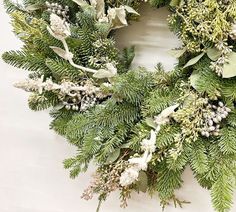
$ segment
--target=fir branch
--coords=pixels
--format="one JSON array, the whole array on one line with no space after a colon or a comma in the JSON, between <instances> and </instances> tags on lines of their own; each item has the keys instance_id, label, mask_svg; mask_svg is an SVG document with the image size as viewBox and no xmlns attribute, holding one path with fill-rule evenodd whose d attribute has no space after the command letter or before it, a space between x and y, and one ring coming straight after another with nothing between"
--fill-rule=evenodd
<instances>
[{"instance_id":1,"label":"fir branch","mask_svg":"<svg viewBox=\"0 0 236 212\"><path fill-rule=\"evenodd\" d=\"M177 171L169 170L165 168L166 164L163 163L162 166L158 167L157 181L156 186L156 190L158 191L160 199L163 201L169 201L174 195L175 188L176 189L180 188L180 187L182 183L181 176L182 171Z\"/></svg>"},{"instance_id":2,"label":"fir branch","mask_svg":"<svg viewBox=\"0 0 236 212\"><path fill-rule=\"evenodd\" d=\"M190 165L195 174L203 174L208 171L208 162L207 151L204 144L205 140L202 140L198 139L198 140L192 143L189 149L188 157Z\"/></svg>"},{"instance_id":3,"label":"fir branch","mask_svg":"<svg viewBox=\"0 0 236 212\"><path fill-rule=\"evenodd\" d=\"M57 95L50 92L44 92L41 94L35 93L30 96L28 102L30 109L35 110L35 111L42 110L55 106L59 103L59 99L58 99Z\"/></svg>"},{"instance_id":4,"label":"fir branch","mask_svg":"<svg viewBox=\"0 0 236 212\"><path fill-rule=\"evenodd\" d=\"M50 71L46 65L45 62L45 58L39 54L33 54L35 55L29 54L25 53L27 52L21 51L8 51L10 52L5 52L2 56L3 60L7 63L13 66L31 71L42 71L42 72L47 74L51 72Z\"/></svg>"},{"instance_id":5,"label":"fir branch","mask_svg":"<svg viewBox=\"0 0 236 212\"><path fill-rule=\"evenodd\" d=\"M57 60L47 59L46 62L47 67L51 70L53 77L57 79L59 81L67 79L73 82L77 82L85 75L79 71L74 67L72 66L67 62L63 60Z\"/></svg>"},{"instance_id":6,"label":"fir branch","mask_svg":"<svg viewBox=\"0 0 236 212\"><path fill-rule=\"evenodd\" d=\"M233 201L233 191L235 183L236 182L232 181L232 177L227 170L224 169L219 175L216 181L213 185L211 190L211 194L213 205L216 211L220 212L224 212L229 211L232 205Z\"/></svg>"}]
</instances>

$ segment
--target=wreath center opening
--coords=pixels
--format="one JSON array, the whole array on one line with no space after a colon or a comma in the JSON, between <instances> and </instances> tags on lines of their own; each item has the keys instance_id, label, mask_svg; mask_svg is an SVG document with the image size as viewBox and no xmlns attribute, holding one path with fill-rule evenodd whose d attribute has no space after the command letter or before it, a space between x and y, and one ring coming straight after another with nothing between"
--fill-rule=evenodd
<instances>
[{"instance_id":1,"label":"wreath center opening","mask_svg":"<svg viewBox=\"0 0 236 212\"><path fill-rule=\"evenodd\" d=\"M132 21L128 27L121 28L116 31L115 40L116 38L118 48L122 49L131 45L135 45L135 57L132 64L132 69L140 66L145 67L149 70L153 70L157 63L161 62L166 70L168 71L172 70L174 66L178 61L167 52L174 48L181 46L181 43L175 35L169 30L167 18L170 13L167 7L163 7L158 9L151 7L150 4L144 3L140 7L140 17L138 21Z\"/></svg>"}]
</instances>

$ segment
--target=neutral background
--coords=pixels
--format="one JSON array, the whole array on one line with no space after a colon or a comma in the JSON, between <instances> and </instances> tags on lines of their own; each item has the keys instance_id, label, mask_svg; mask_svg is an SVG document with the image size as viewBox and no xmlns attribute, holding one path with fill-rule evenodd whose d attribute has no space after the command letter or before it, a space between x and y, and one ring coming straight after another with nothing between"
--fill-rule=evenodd
<instances>
[{"instance_id":1,"label":"neutral background","mask_svg":"<svg viewBox=\"0 0 236 212\"><path fill-rule=\"evenodd\" d=\"M89 202L79 199L83 190L89 183L91 174L95 170L92 166L87 173L81 175L74 180L69 178L67 170L64 170L62 164L63 159L72 156L76 151L74 147L69 145L65 140L49 130L50 119L47 111L39 112L33 112L28 109L27 104L27 98L28 94L13 87L13 83L23 79L27 76L25 71L18 70L6 64L0 59L0 170L0 212L94 212L98 201L95 199ZM166 22L168 13L166 9L154 10L144 6L141 21L133 24L127 28L120 30L119 35L119 46L122 47L133 44L136 45L136 56L133 66L145 66L151 69L158 62L162 62L168 71L176 61L168 55L167 51L181 44L178 41L169 31ZM199 187L194 179L190 170L188 169L183 176L185 183L182 189L177 191L178 197L193 202L182 209L176 209L171 205L166 208L166 212L198 212L202 211L207 212L214 212L211 207L209 193L205 190ZM150 198L143 194L133 194L128 208L124 210L119 208L119 194L117 193L111 195L107 202L102 207L102 212L154 212L161 211L157 197ZM7 50L18 49L22 45L12 33L9 22L9 18L4 12L2 4L2 0L0 0L0 21L1 25L0 38L0 54ZM231 210L236 212L236 207Z\"/></svg>"}]
</instances>

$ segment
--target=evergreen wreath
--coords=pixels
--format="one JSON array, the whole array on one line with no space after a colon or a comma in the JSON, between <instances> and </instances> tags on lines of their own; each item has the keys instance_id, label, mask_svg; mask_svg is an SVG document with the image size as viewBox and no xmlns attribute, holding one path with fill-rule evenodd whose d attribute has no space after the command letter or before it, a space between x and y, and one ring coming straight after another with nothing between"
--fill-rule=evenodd
<instances>
[{"instance_id":1,"label":"evergreen wreath","mask_svg":"<svg viewBox=\"0 0 236 212\"><path fill-rule=\"evenodd\" d=\"M16 83L16 86L32 93L29 99L29 107L33 110L51 109L52 122L50 127L78 148L77 156L64 160L65 169L70 169L70 175L73 179L80 173L86 171L91 161L95 162L98 166L91 185L84 191L82 198L88 200L98 193L99 207L112 191L120 190L121 207L126 207L132 191L147 192L151 194L158 192L163 208L171 201L181 206L185 202L178 199L174 192L182 186L181 176L187 165L191 167L195 177L201 186L210 190L214 209L219 212L230 211L236 180L236 31L236 0L148 0L150 4L155 7L167 5L172 13L168 18L170 29L182 40L183 48L173 49L172 54L180 60L172 72L165 72L160 64L156 65L155 72L149 72L142 68L132 70L128 69L134 57L134 47L125 48L122 52L117 49L113 37L115 30L128 25L129 20L138 19L138 10L141 0L47 0L25 0L23 5L14 4L9 0L4 0L7 12L11 15L14 32L24 44L20 51L5 52L2 57L9 64L30 71L29 78L22 82Z\"/></svg>"}]
</instances>

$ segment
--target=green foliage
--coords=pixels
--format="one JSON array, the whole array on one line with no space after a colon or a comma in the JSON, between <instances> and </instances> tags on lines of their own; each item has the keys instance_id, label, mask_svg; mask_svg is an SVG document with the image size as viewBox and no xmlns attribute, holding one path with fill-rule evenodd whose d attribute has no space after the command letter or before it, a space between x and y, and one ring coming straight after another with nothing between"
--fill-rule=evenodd
<instances>
[{"instance_id":1,"label":"green foliage","mask_svg":"<svg viewBox=\"0 0 236 212\"><path fill-rule=\"evenodd\" d=\"M221 212L223 212L230 211L233 201L233 191L235 182L231 180L234 178L228 172L228 171L223 169L221 173L219 175L216 181L213 185L211 190L211 194L213 205L216 211Z\"/></svg>"},{"instance_id":2,"label":"green foliage","mask_svg":"<svg viewBox=\"0 0 236 212\"><path fill-rule=\"evenodd\" d=\"M160 199L163 201L167 201L171 199L174 195L175 188L176 189L180 188L180 187L182 183L181 177L182 171L175 171L164 168L165 165L167 164L163 163L162 166L158 167L157 179L156 186L156 190L158 191Z\"/></svg>"},{"instance_id":3,"label":"green foliage","mask_svg":"<svg viewBox=\"0 0 236 212\"><path fill-rule=\"evenodd\" d=\"M126 137L129 130L129 123L131 126L137 117L137 113L133 108L129 107L125 107L121 104L117 104L115 111L111 111L110 108L115 106L108 102L103 109L99 107L87 114L82 116L81 114L75 116L69 121L67 125L67 129L66 133L69 140L78 147L79 151L78 156L74 158L77 167L72 166L67 168L79 170L78 167L87 167L88 163L94 158L97 162L104 163L110 153L111 153L124 142ZM81 168L80 171L85 169Z\"/></svg>"},{"instance_id":4,"label":"green foliage","mask_svg":"<svg viewBox=\"0 0 236 212\"><path fill-rule=\"evenodd\" d=\"M220 84L222 83L218 76L211 70L209 66L210 62L209 60L205 60L201 63L198 63L194 68L194 73L196 73L197 77L194 83L194 88L199 92L203 94L206 93L210 98L215 99L219 97L221 95L220 91Z\"/></svg>"},{"instance_id":5,"label":"green foliage","mask_svg":"<svg viewBox=\"0 0 236 212\"><path fill-rule=\"evenodd\" d=\"M9 64L15 66L15 67L25 69L33 72L37 72L41 71L41 73L46 72L46 73L50 71L46 65L45 63L45 59L40 53L38 54L32 55L24 53L26 52L20 51L9 51L11 52L7 52L2 55L3 60Z\"/></svg>"},{"instance_id":6,"label":"green foliage","mask_svg":"<svg viewBox=\"0 0 236 212\"><path fill-rule=\"evenodd\" d=\"M232 127L236 127L236 111L234 110L227 120L228 124Z\"/></svg>"},{"instance_id":7,"label":"green foliage","mask_svg":"<svg viewBox=\"0 0 236 212\"><path fill-rule=\"evenodd\" d=\"M153 116L160 113L163 110L172 104L177 100L178 96L179 93L177 89L173 90L170 89L165 87L166 88L161 88L153 90L150 94L150 97L145 100L144 108L143 112L145 116Z\"/></svg>"},{"instance_id":8,"label":"green foliage","mask_svg":"<svg viewBox=\"0 0 236 212\"><path fill-rule=\"evenodd\" d=\"M219 41L227 39L228 34L230 30L230 21L228 21L228 17L232 16L233 13L235 13L235 3L231 2L228 4L220 4L217 0L200 2L195 0L191 1L181 1L181 6L177 8L175 12L170 19L169 24L170 22L171 27L180 37L184 44L190 52L200 52L204 48L211 47L213 43L218 43ZM209 21L212 25L208 25Z\"/></svg>"},{"instance_id":9,"label":"green foliage","mask_svg":"<svg viewBox=\"0 0 236 212\"><path fill-rule=\"evenodd\" d=\"M129 48L125 48L123 51L122 57L122 61L124 61L123 64L124 62L124 66L126 69L130 69L129 68L135 56L135 47L133 46Z\"/></svg>"},{"instance_id":10,"label":"green foliage","mask_svg":"<svg viewBox=\"0 0 236 212\"><path fill-rule=\"evenodd\" d=\"M60 135L64 135L63 136L67 133L67 125L68 123L71 119L74 113L74 112L66 110L67 109L57 109L57 107L54 107L50 112L50 114L53 119L53 120L50 125L51 128Z\"/></svg>"},{"instance_id":11,"label":"green foliage","mask_svg":"<svg viewBox=\"0 0 236 212\"><path fill-rule=\"evenodd\" d=\"M222 131L222 135L219 141L220 150L225 154L236 154L236 148L235 141L236 133L235 128L231 127L225 127Z\"/></svg>"},{"instance_id":12,"label":"green foliage","mask_svg":"<svg viewBox=\"0 0 236 212\"><path fill-rule=\"evenodd\" d=\"M164 6L169 4L170 0L149 0L149 3L154 7L159 7Z\"/></svg>"},{"instance_id":13,"label":"green foliage","mask_svg":"<svg viewBox=\"0 0 236 212\"><path fill-rule=\"evenodd\" d=\"M6 9L7 14L8 13L11 13L15 11L20 10L20 9L19 5L15 4L13 1L9 0L3 0L3 4Z\"/></svg>"},{"instance_id":14,"label":"green foliage","mask_svg":"<svg viewBox=\"0 0 236 212\"><path fill-rule=\"evenodd\" d=\"M28 101L30 109L35 110L35 111L47 109L54 106L58 105L59 101L58 97L55 94L47 92L43 92L45 93L39 94L35 93L30 96Z\"/></svg>"},{"instance_id":15,"label":"green foliage","mask_svg":"<svg viewBox=\"0 0 236 212\"><path fill-rule=\"evenodd\" d=\"M193 143L189 149L188 154L189 162L191 167L195 174L200 175L206 173L208 170L208 160L206 147L204 142L207 142L204 140L200 140L200 139L195 142L193 142Z\"/></svg>"},{"instance_id":16,"label":"green foliage","mask_svg":"<svg viewBox=\"0 0 236 212\"><path fill-rule=\"evenodd\" d=\"M119 99L122 99L126 101L136 105L140 105L143 101L144 97L150 92L153 87L154 83L153 82L152 74L147 72L147 71L141 69L139 70L135 71L130 71L126 74L120 76L115 79L114 80L114 85L112 88L113 97L119 101Z\"/></svg>"},{"instance_id":17,"label":"green foliage","mask_svg":"<svg viewBox=\"0 0 236 212\"><path fill-rule=\"evenodd\" d=\"M156 143L157 147L160 148L160 149L169 147L173 145L175 140L176 134L180 132L180 127L176 124L172 124L174 125L166 125L162 126L157 138Z\"/></svg>"},{"instance_id":18,"label":"green foliage","mask_svg":"<svg viewBox=\"0 0 236 212\"><path fill-rule=\"evenodd\" d=\"M84 73L82 73L72 66L67 62L63 60L57 60L47 59L46 61L46 65L50 70L52 74L53 77L59 81L61 81L64 79L69 80L73 82L77 82L82 78L83 74Z\"/></svg>"},{"instance_id":19,"label":"green foliage","mask_svg":"<svg viewBox=\"0 0 236 212\"><path fill-rule=\"evenodd\" d=\"M73 179L80 173L87 170L92 160L102 169L108 167L107 162L112 159L108 169L112 171L113 165L123 164L119 169L119 174L123 171L130 157L144 154L140 144L145 139L149 138L152 127L146 123L147 117L154 122L153 118L157 116L167 107L179 103L178 111L171 115L169 122L161 126L156 138L156 149L146 171L141 173L145 178L145 186L141 185L143 192L148 186L148 191L158 192L163 205L172 200L181 205L181 201L177 200L174 193L182 184L181 176L186 166L190 166L200 185L210 190L214 207L217 212L228 212L232 203L232 198L236 177L236 156L235 139L236 113L235 109L236 97L236 78L222 79L210 67L215 58L209 55L209 50L221 41L229 37L231 19L235 19L236 4L233 0L230 4L219 5L218 1L171 1L173 13L169 23L171 28L181 39L187 50L179 59L179 63L172 72L165 72L161 64L157 64L155 73L148 72L144 69L129 70L130 66L135 55L135 47L128 47L121 51L117 49L115 41L107 23L101 23L96 20L96 9L89 6L83 10L74 1L58 0L56 2L69 7L69 18L71 34L66 40L70 51L73 55L73 61L80 66L96 69L104 68L108 62L116 65L118 74L114 78L104 79L96 79L76 68L67 61L60 58L49 46L64 48L62 42L54 38L48 31L49 17L44 0L24 0L24 5L20 6L8 0L4 0L4 4L11 17L14 32L24 44L21 50L5 52L2 56L3 60L16 67L30 71L29 78L37 78L44 75L44 79L51 79L54 83L71 82L79 85L88 80L103 91L104 97L97 99L95 105L84 111L66 109L64 99L55 91L34 92L29 99L29 107L33 110L41 110L51 108L51 115L53 119L50 126L78 149L75 156L64 161L65 168L70 170L70 175ZM205 99L214 103L220 100L233 110L220 124L220 131L218 136L212 136L208 138L201 136L199 127L202 122L202 113L204 105L200 102ZM141 1L117 0L105 1L107 8L127 4L137 9ZM122 192L122 198L126 199L134 188L140 187L140 182L125 188L119 188ZM157 7L169 4L170 1L158 0L150 0L151 5ZM33 11L26 11L29 5L39 5L40 9ZM231 38L227 44L232 46L234 52L236 45ZM190 60L202 52L200 60L196 61ZM172 151L179 149L178 156L173 157ZM182 68L189 60L192 66ZM137 17L128 14L129 20ZM55 0L48 0L51 4Z\"/></svg>"}]
</instances>

